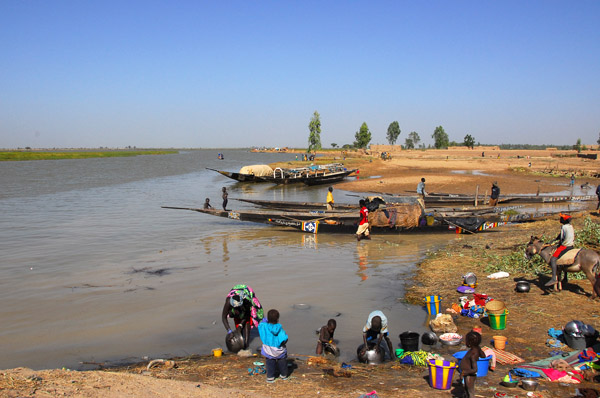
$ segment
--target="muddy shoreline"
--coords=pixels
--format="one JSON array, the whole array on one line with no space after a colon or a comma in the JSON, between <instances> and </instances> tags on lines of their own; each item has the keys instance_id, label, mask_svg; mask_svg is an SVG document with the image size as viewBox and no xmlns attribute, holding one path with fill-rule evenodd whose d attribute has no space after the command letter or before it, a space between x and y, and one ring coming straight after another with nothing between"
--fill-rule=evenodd
<instances>
[{"instance_id":1,"label":"muddy shoreline","mask_svg":"<svg viewBox=\"0 0 600 398\"><path fill-rule=\"evenodd\" d=\"M427 383L427 368L413 367L392 362L376 367L357 364L346 374L340 372L340 364L298 355L289 356L294 367L291 380L267 385L263 375L249 375L247 370L257 358L241 358L234 355L225 355L219 358L196 356L174 359L176 367L160 364L150 369L143 363L124 367L81 372L62 370L33 371L21 368L0 371L0 395L8 397L33 396L60 396L105 397L124 395L135 396L207 397L212 396L241 397L284 396L301 397L315 395L326 397L355 396L376 390L380 396L448 397L448 391L433 390ZM580 288L589 293L591 284L585 280L573 280L569 289L558 294L548 293L543 284L548 277L528 274L515 274L508 278L493 280L486 278L491 263L520 251L531 235L554 236L558 230L557 221L550 220L504 227L481 234L461 235L449 245L433 253L420 264L413 280L407 282L407 294L403 300L419 304L424 296L435 294L443 296L442 309L449 307L461 295L456 290L466 272L473 272L479 277L477 291L505 302L510 311L503 335L508 337L507 351L519 356L527 362L545 358L553 349L546 346L548 328L560 328L570 320L578 319L600 329L600 309L597 302L580 293ZM474 155L428 151L408 151L387 162L366 157L346 158L349 165L359 165L361 179L336 185L340 189L362 192L388 192L398 194L412 192L421 176L427 177L429 192L471 193L476 184L483 190L496 179L504 193L534 193L541 188L541 192L561 192L568 186L568 177L541 174L557 159L501 152L500 157L479 159ZM512 392L498 384L512 365L498 365L495 371L478 381L476 392L482 396L493 396L495 392ZM543 397L571 397L577 387L594 388L595 383L589 381L579 385L565 385L541 381L540 392ZM478 319L459 317L455 321L461 335L475 327L482 327L484 345L497 333ZM596 170L596 164L577 158L560 158L556 170ZM532 283L530 293L514 292L515 280L527 280ZM586 215L595 223L600 222L597 213L591 212L574 220L576 232L582 228ZM577 177L577 185L588 182L595 187L599 180L589 177ZM437 347L434 351L447 355L464 348ZM481 170L481 173L455 174L452 170ZM456 384L451 390L453 396L461 396L463 390ZM519 388L511 393L525 396L524 391ZM392 336L394 346L399 342L397 336Z\"/></svg>"}]
</instances>

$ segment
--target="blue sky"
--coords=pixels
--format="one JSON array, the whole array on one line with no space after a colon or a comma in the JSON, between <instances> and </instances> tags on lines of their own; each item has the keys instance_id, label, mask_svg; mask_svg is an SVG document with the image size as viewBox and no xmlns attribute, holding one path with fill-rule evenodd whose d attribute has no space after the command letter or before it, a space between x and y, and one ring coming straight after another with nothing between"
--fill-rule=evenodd
<instances>
[{"instance_id":1,"label":"blue sky","mask_svg":"<svg viewBox=\"0 0 600 398\"><path fill-rule=\"evenodd\" d=\"M426 144L433 142L431 136L436 126L443 126L452 141L461 142L467 133L483 144L574 144L579 137L584 144L595 144L600 135L600 1L297 1L42 1L0 1L0 147L190 147L307 146L308 124L315 110L321 114L323 146L352 144L355 133L365 121L372 132L372 143L386 143L387 126L397 120L402 131L397 143L403 143L409 132L416 131Z\"/></svg>"}]
</instances>

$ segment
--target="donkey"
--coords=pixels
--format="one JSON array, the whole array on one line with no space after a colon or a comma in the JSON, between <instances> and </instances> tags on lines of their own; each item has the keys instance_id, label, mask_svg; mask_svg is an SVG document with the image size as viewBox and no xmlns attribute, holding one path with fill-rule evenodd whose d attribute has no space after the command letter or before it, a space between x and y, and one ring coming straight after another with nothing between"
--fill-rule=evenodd
<instances>
[{"instance_id":1,"label":"donkey","mask_svg":"<svg viewBox=\"0 0 600 398\"><path fill-rule=\"evenodd\" d=\"M592 285L592 294L591 298L593 299L600 295L600 279L595 277L600 271L600 254L594 250L588 249L573 249L568 252L558 260L557 278L559 282L554 289L557 290L562 290L562 282L567 283L567 272L583 272L586 276ZM546 244L537 237L532 236L525 250L526 257L529 258L538 253L549 265L551 257L557 246ZM561 282L561 273L565 273L563 280Z\"/></svg>"}]
</instances>

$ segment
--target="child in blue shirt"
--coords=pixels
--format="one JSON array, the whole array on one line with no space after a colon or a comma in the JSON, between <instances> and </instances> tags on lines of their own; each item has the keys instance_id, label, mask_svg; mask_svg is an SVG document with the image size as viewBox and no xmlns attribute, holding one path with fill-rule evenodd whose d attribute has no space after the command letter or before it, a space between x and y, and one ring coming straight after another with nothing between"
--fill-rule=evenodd
<instances>
[{"instance_id":1,"label":"child in blue shirt","mask_svg":"<svg viewBox=\"0 0 600 398\"><path fill-rule=\"evenodd\" d=\"M271 383L275 381L276 368L279 372L279 375L282 380L286 380L288 375L287 362L287 350L286 345L288 337L281 324L278 323L280 314L276 309L272 309L267 312L267 317L259 324L258 329L261 340L263 343L261 353L266 359L267 382Z\"/></svg>"}]
</instances>

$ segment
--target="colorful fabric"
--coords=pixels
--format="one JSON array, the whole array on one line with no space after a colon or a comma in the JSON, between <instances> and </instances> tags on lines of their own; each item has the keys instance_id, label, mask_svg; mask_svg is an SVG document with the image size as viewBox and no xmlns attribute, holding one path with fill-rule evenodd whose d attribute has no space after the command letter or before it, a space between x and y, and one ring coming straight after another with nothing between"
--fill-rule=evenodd
<instances>
[{"instance_id":1,"label":"colorful fabric","mask_svg":"<svg viewBox=\"0 0 600 398\"><path fill-rule=\"evenodd\" d=\"M482 347L482 350L486 356L487 357L491 357L490 361L489 362L489 367L491 370L495 370L496 367L497 357L494 351L488 348L484 349Z\"/></svg>"},{"instance_id":2,"label":"colorful fabric","mask_svg":"<svg viewBox=\"0 0 600 398\"><path fill-rule=\"evenodd\" d=\"M536 371L531 370L522 368L515 368L510 371L517 376L521 377L536 378L541 377L541 373ZM543 373L541 369L539 370Z\"/></svg>"},{"instance_id":3,"label":"colorful fabric","mask_svg":"<svg viewBox=\"0 0 600 398\"><path fill-rule=\"evenodd\" d=\"M360 220L359 225L364 225L362 224L368 223L368 219L369 211L364 205L360 210Z\"/></svg>"},{"instance_id":4,"label":"colorful fabric","mask_svg":"<svg viewBox=\"0 0 600 398\"><path fill-rule=\"evenodd\" d=\"M240 284L233 287L230 291L227 297L231 299L235 296L239 296L242 301L249 304L249 314L246 313L248 307L244 305L237 307L233 306L229 316L235 319L245 320L251 322L251 327L257 327L264 316L264 311L252 288L244 284Z\"/></svg>"},{"instance_id":5,"label":"colorful fabric","mask_svg":"<svg viewBox=\"0 0 600 398\"><path fill-rule=\"evenodd\" d=\"M502 365L511 364L517 364L525 362L524 360L516 355L506 351L502 350L498 350L483 345L482 349L485 353L487 350L491 350L495 354L497 362Z\"/></svg>"},{"instance_id":6,"label":"colorful fabric","mask_svg":"<svg viewBox=\"0 0 600 398\"><path fill-rule=\"evenodd\" d=\"M405 351L405 352L401 354L398 358L401 364L405 364L419 366L423 366L423 367L428 365L429 353L422 351L417 351L409 352Z\"/></svg>"},{"instance_id":7,"label":"colorful fabric","mask_svg":"<svg viewBox=\"0 0 600 398\"><path fill-rule=\"evenodd\" d=\"M551 381L555 381L564 383L579 384L583 379L583 375L576 371L563 371L555 369L544 369L543 371L546 377Z\"/></svg>"},{"instance_id":8,"label":"colorful fabric","mask_svg":"<svg viewBox=\"0 0 600 398\"><path fill-rule=\"evenodd\" d=\"M533 370L542 375L546 377L543 370L552 368L551 363L557 358L553 357L548 358L526 364L520 366L521 370L522 368L529 369ZM569 352L567 356L562 358L565 362L572 366L580 362L578 357L581 351L573 351Z\"/></svg>"},{"instance_id":9,"label":"colorful fabric","mask_svg":"<svg viewBox=\"0 0 600 398\"><path fill-rule=\"evenodd\" d=\"M561 338L562 335L563 337L563 330L559 329L551 328L549 328L548 333L549 336L555 339L557 339Z\"/></svg>"},{"instance_id":10,"label":"colorful fabric","mask_svg":"<svg viewBox=\"0 0 600 398\"><path fill-rule=\"evenodd\" d=\"M573 248L572 246L568 246L560 245L555 251L552 256L558 259L568 251Z\"/></svg>"}]
</instances>

